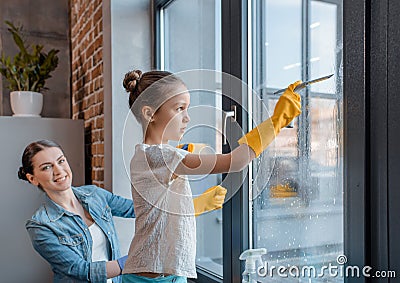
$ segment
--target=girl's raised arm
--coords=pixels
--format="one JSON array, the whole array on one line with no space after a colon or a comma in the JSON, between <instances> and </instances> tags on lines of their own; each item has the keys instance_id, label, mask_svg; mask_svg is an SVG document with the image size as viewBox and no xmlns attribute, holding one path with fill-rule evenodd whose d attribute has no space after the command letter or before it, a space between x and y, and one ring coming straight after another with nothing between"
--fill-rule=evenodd
<instances>
[{"instance_id":1,"label":"girl's raised arm","mask_svg":"<svg viewBox=\"0 0 400 283\"><path fill-rule=\"evenodd\" d=\"M295 87L301 83L301 80L289 85L284 93L279 99L275 107L273 115L244 136L238 141L240 145L230 153L226 154L187 154L174 173L180 175L198 175L235 172L243 170L253 159L261 154L274 139L276 135L296 117L301 113L301 100L300 95L294 92Z\"/></svg>"},{"instance_id":2,"label":"girl's raised arm","mask_svg":"<svg viewBox=\"0 0 400 283\"><path fill-rule=\"evenodd\" d=\"M253 150L246 144L242 144L231 152L226 154L187 154L175 171L175 174L180 175L197 175L212 174L233 172L237 172L243 170L256 156Z\"/></svg>"}]
</instances>

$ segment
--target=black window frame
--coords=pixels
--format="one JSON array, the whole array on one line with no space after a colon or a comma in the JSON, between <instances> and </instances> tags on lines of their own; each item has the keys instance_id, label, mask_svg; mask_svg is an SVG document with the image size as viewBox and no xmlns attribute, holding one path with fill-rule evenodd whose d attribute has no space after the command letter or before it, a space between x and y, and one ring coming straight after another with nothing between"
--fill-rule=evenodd
<instances>
[{"instance_id":1,"label":"black window frame","mask_svg":"<svg viewBox=\"0 0 400 283\"><path fill-rule=\"evenodd\" d=\"M400 101L398 93L400 85L398 78L400 74L398 51L400 47L400 20L398 16L400 9L400 2L393 0L369 1L353 1L343 1L344 28L343 32L344 78L344 133L345 183L345 217L344 221L345 235L345 244L344 249L349 265L370 266L373 270L395 271L398 278L400 271L400 244L397 240L400 230L400 222L396 205L400 200L399 184L400 152L397 144L400 137L400 126L398 116ZM392 278L346 278L344 282L397 282Z\"/></svg>"}]
</instances>

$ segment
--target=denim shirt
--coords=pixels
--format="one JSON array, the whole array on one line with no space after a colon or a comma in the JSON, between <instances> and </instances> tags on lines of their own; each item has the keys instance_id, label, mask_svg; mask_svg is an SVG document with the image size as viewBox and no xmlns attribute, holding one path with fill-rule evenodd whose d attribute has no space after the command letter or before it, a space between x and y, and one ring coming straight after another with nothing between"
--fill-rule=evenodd
<instances>
[{"instance_id":1,"label":"denim shirt","mask_svg":"<svg viewBox=\"0 0 400 283\"><path fill-rule=\"evenodd\" d=\"M66 210L46 196L45 202L26 223L26 228L28 232L35 250L44 258L49 262L54 273L54 282L71 283L83 282L106 283L106 261L91 262L92 248L92 239L88 227L80 216L74 214ZM93 219L105 234L108 240L110 249L111 261L121 257L119 246L119 242L113 220L113 216L131 218L135 218L132 200L123 198L93 185L72 188L75 195L80 201L85 209L89 212ZM113 282L117 283L121 283L121 276L113 278Z\"/></svg>"}]
</instances>

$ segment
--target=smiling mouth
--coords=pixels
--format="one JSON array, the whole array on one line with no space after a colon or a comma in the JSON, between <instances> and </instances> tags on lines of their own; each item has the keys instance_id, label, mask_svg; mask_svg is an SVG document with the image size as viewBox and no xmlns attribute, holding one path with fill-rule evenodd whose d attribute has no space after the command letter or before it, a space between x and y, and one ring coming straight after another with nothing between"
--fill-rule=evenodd
<instances>
[{"instance_id":1,"label":"smiling mouth","mask_svg":"<svg viewBox=\"0 0 400 283\"><path fill-rule=\"evenodd\" d=\"M63 177L58 178L53 181L57 183L60 182L64 182L62 181L66 180L67 176L63 176Z\"/></svg>"}]
</instances>

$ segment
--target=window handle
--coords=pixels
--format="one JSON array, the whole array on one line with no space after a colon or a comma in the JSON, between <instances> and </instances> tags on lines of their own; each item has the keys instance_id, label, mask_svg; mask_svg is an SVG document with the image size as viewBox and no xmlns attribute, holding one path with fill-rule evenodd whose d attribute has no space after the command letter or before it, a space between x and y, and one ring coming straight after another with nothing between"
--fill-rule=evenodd
<instances>
[{"instance_id":1,"label":"window handle","mask_svg":"<svg viewBox=\"0 0 400 283\"><path fill-rule=\"evenodd\" d=\"M230 116L231 120L236 121L236 105L232 105L231 107L231 111L223 111L223 124L222 128L223 140L223 145L226 145L227 143L226 132L227 124L227 120Z\"/></svg>"}]
</instances>

